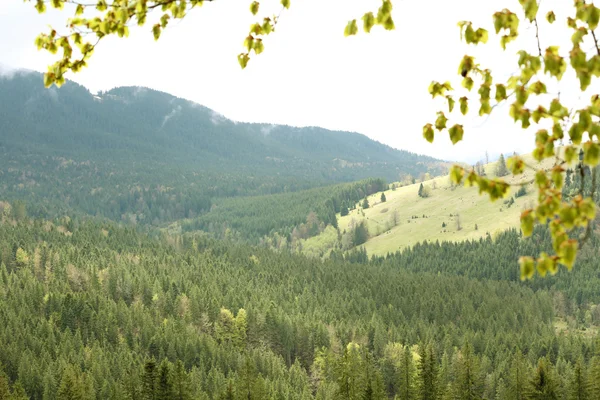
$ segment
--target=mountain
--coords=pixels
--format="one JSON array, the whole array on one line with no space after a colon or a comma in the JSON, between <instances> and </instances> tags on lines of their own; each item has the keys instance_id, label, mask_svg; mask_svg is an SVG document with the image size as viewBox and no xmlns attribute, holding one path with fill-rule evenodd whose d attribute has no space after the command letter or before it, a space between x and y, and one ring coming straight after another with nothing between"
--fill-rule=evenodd
<instances>
[{"instance_id":1,"label":"mountain","mask_svg":"<svg viewBox=\"0 0 600 400\"><path fill-rule=\"evenodd\" d=\"M101 214L113 217L122 216L130 210L129 199L117 199L125 192L142 192L146 197L179 196L201 204L182 206L179 214L197 213L207 206L209 198L287 192L371 177L396 180L400 174L441 173L447 166L442 161L389 147L358 133L330 131L320 128L302 128L265 124L238 123L198 104L147 88L123 87L94 95L82 86L69 81L61 88L44 89L40 73L14 72L0 78L0 165L5 183L3 188L10 198L20 197L24 192L48 204L48 210L67 202L73 208L97 213L97 208L85 206L95 202L92 197L102 192L112 195L102 197L101 203L116 202L110 210L106 206ZM52 193L58 185L63 193Z\"/></svg>"}]
</instances>

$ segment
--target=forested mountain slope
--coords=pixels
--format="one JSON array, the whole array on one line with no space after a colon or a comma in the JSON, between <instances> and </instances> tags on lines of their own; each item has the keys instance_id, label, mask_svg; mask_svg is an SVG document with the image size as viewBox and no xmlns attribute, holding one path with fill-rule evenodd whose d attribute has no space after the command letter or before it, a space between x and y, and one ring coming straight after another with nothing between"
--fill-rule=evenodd
<instances>
[{"instance_id":1,"label":"forested mountain slope","mask_svg":"<svg viewBox=\"0 0 600 400\"><path fill-rule=\"evenodd\" d=\"M236 123L203 106L159 92L143 88L125 87L94 95L82 86L69 82L60 89L43 87L41 73L18 72L0 77L0 173L4 198L31 198L53 212L60 208L141 222L166 221L198 215L210 207L210 198L285 192L372 177L396 180L400 173L442 172L445 164L432 158L394 149L356 133L330 131L318 128L298 128L260 124Z\"/></svg>"},{"instance_id":2,"label":"forested mountain slope","mask_svg":"<svg viewBox=\"0 0 600 400\"><path fill-rule=\"evenodd\" d=\"M178 399L391 399L409 393L409 399L421 392L431 390L430 399L462 398L513 399L516 394L552 393L557 399L584 386L588 400L599 393L600 358L593 356L599 350L585 335L558 335L552 326L554 294L515 283L409 271L389 263L358 264L332 258L326 262L187 235L153 239L114 225L64 219L51 221L14 220L13 209L4 213L0 225L0 327L0 395L9 387L34 399L129 399L133 398ZM412 264L434 270L426 255L415 251ZM460 255L469 246L486 252L486 246L475 243L446 249Z\"/></svg>"}]
</instances>

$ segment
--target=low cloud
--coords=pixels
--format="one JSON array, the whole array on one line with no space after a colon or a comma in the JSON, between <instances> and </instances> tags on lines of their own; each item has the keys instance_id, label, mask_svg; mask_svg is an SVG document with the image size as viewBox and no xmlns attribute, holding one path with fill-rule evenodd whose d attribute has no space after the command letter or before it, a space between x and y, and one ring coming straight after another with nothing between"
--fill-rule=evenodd
<instances>
[{"instance_id":1,"label":"low cloud","mask_svg":"<svg viewBox=\"0 0 600 400\"><path fill-rule=\"evenodd\" d=\"M166 123L172 118L176 116L180 113L181 113L182 109L181 105L178 105L178 106L172 109L172 111L163 118L163 121L161 125L161 128L163 128Z\"/></svg>"}]
</instances>

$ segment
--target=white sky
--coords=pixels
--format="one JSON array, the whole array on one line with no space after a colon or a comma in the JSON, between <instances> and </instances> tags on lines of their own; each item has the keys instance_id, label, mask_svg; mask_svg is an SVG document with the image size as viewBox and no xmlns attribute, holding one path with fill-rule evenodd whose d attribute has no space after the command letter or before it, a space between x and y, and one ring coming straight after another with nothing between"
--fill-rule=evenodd
<instances>
[{"instance_id":1,"label":"white sky","mask_svg":"<svg viewBox=\"0 0 600 400\"><path fill-rule=\"evenodd\" d=\"M493 32L492 13L505 7L515 11L521 10L517 0L493 1L471 0L395 0L394 5L395 32L386 32L376 26L370 35L361 33L356 37L344 38L343 31L347 21L379 8L380 0L292 0L291 8L283 13L276 32L265 40L265 53L253 57L246 70L241 70L236 59L250 24L256 20L248 11L250 0L222 1L208 3L192 12L183 20L171 24L158 42L153 41L149 25L133 29L128 39L111 38L102 42L96 50L88 68L70 78L94 91L133 85L146 86L197 102L237 121L276 123L298 126L314 126L359 132L394 147L452 160L473 162L483 158L487 150L492 158L500 153L525 152L533 148L533 133L524 131L508 118L508 107L498 108L492 118L471 117L457 121L465 124L465 141L453 147L446 134L438 136L432 145L422 139L422 125L433 121L440 104L433 101L426 90L432 80L450 80L460 87L456 68L464 53L476 55L483 66L492 68L498 79L518 70L514 53L523 46L534 52L536 47L533 30L523 20L520 29L524 38L503 53ZM42 71L55 59L45 52L38 52L33 44L34 38L51 24L60 31L70 13L53 11L39 16L31 4L19 0L0 0L0 64ZM490 31L490 41L487 46L477 48L461 44L457 24L461 20L472 20ZM571 3L563 0L546 0L542 5L541 16L549 6L556 9L561 28ZM551 44L559 44L560 32L544 22L541 27L542 49ZM570 94L574 101L578 86L568 78L560 87L562 100ZM262 0L261 8L271 5L279 12L278 0ZM569 49L570 32L562 48L564 54Z\"/></svg>"}]
</instances>

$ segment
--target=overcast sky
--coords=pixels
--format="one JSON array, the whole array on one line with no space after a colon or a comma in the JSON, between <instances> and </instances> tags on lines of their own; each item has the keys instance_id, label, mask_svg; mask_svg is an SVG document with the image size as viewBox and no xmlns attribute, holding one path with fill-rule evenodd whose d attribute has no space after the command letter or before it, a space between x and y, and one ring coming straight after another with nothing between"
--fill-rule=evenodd
<instances>
[{"instance_id":1,"label":"overcast sky","mask_svg":"<svg viewBox=\"0 0 600 400\"><path fill-rule=\"evenodd\" d=\"M444 133L431 145L422 138L422 125L433 121L440 104L432 101L426 90L432 80L460 82L456 74L459 61L466 52L477 56L483 67L492 67L499 79L517 70L515 52L523 45L531 51L536 49L534 31L523 21L521 27L522 39L503 53L494 34L490 36L490 45L477 48L461 44L457 21L471 20L493 32L492 13L506 7L516 11L520 10L518 0L496 1L466 0L395 0L393 13L397 29L388 33L377 27L368 35L361 33L356 37L344 38L343 32L346 22L378 7L380 0L292 0L292 7L282 14L277 31L265 40L265 53L253 58L245 70L241 70L236 59L250 24L257 19L248 12L250 0L222 1L207 4L193 11L184 20L171 24L158 42L153 41L149 26L133 29L128 39L111 38L102 42L95 52L87 69L69 78L95 91L133 85L149 87L200 103L234 120L320 127L359 132L394 147L447 159L473 162L484 157L486 150L493 156L503 153L530 151L534 142L532 133L523 131L507 117L508 107L499 108L491 118L470 117L455 120L465 125L465 141L453 147ZM0 64L42 71L55 59L45 52L38 52L33 44L34 38L50 24L60 31L70 14L53 10L39 16L31 4L19 0L0 0ZM543 24L540 31L543 48L551 44L563 44L563 50L568 52L570 33L559 43L561 28L548 28ZM555 7L559 19L570 12L570 1L548 0L543 3L542 16L549 6ZM576 99L577 87L572 77L560 86L561 98ZM270 3L278 13L278 0L262 0L261 13Z\"/></svg>"}]
</instances>

